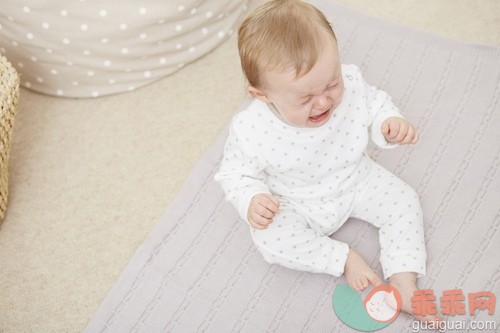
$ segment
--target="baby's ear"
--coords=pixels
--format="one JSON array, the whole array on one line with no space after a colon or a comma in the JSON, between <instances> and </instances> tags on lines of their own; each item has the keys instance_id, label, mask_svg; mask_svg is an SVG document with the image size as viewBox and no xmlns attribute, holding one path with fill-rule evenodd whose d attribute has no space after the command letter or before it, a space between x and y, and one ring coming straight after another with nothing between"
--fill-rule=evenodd
<instances>
[{"instance_id":1,"label":"baby's ear","mask_svg":"<svg viewBox=\"0 0 500 333\"><path fill-rule=\"evenodd\" d=\"M271 103L265 92L253 86L249 86L247 90L249 95L252 97L257 99L265 103Z\"/></svg>"}]
</instances>

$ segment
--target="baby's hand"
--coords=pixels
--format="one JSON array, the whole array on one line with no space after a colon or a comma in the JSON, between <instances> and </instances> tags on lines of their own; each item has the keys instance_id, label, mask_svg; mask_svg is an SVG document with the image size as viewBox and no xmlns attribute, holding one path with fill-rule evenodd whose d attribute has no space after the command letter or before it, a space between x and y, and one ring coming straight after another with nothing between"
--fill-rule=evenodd
<instances>
[{"instance_id":1,"label":"baby's hand","mask_svg":"<svg viewBox=\"0 0 500 333\"><path fill-rule=\"evenodd\" d=\"M365 261L355 250L349 249L348 257L345 265L344 274L347 281L349 285L354 289L359 292L365 289L370 284L376 287L380 285L382 282L380 278L368 265Z\"/></svg>"},{"instance_id":2,"label":"baby's hand","mask_svg":"<svg viewBox=\"0 0 500 333\"><path fill-rule=\"evenodd\" d=\"M266 229L269 224L272 223L274 216L279 213L279 203L278 199L269 194L262 193L254 196L251 200L247 215L248 220L251 226L256 229Z\"/></svg>"},{"instance_id":3,"label":"baby's hand","mask_svg":"<svg viewBox=\"0 0 500 333\"><path fill-rule=\"evenodd\" d=\"M390 117L383 122L381 129L382 129L382 133L387 141L391 143L401 144L414 144L418 141L419 137L418 133L416 130L409 122L402 118L396 117Z\"/></svg>"}]
</instances>

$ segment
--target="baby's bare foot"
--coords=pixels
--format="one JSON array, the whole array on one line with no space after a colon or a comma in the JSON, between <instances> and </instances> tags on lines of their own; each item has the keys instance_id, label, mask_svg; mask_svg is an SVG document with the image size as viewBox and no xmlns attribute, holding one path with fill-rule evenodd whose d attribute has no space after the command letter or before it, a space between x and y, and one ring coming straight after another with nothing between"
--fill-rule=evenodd
<instances>
[{"instance_id":1,"label":"baby's bare foot","mask_svg":"<svg viewBox=\"0 0 500 333\"><path fill-rule=\"evenodd\" d=\"M416 280L417 276L416 273L410 272L403 272L401 273L397 273L393 275L389 278L389 284L397 289L400 294L402 302L401 311L405 312L413 316L417 320L424 322L438 322L441 320L437 314L433 315L432 314L420 315L413 314L412 307L411 299L417 289Z\"/></svg>"},{"instance_id":2,"label":"baby's bare foot","mask_svg":"<svg viewBox=\"0 0 500 333\"><path fill-rule=\"evenodd\" d=\"M350 249L349 252L344 271L344 275L349 285L354 289L359 292L363 290L371 284L376 287L381 284L381 280L379 276L372 270L361 256L354 250Z\"/></svg>"}]
</instances>

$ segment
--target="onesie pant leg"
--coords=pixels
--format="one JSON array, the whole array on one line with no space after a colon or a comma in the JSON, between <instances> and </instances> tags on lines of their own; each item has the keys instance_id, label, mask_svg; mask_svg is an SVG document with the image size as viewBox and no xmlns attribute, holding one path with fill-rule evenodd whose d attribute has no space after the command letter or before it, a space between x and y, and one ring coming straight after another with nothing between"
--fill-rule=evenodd
<instances>
[{"instance_id":1,"label":"onesie pant leg","mask_svg":"<svg viewBox=\"0 0 500 333\"><path fill-rule=\"evenodd\" d=\"M298 213L292 208L287 206L282 203L280 207L280 213L274 218L272 223L264 230L251 229L252 238L254 243L263 256L266 261L277 264L296 270L330 274L335 276L339 276L343 273L345 264L349 250L347 244L332 239L326 235L322 235L311 229L307 222L307 218Z\"/></svg>"},{"instance_id":2,"label":"onesie pant leg","mask_svg":"<svg viewBox=\"0 0 500 333\"><path fill-rule=\"evenodd\" d=\"M425 250L422 209L416 192L403 181L382 167L374 163L372 171L364 188L358 189L361 195L355 205L351 216L364 220L379 228L380 259L385 279L389 278L392 274L403 272L415 272L420 276L425 274L426 251Z\"/></svg>"}]
</instances>

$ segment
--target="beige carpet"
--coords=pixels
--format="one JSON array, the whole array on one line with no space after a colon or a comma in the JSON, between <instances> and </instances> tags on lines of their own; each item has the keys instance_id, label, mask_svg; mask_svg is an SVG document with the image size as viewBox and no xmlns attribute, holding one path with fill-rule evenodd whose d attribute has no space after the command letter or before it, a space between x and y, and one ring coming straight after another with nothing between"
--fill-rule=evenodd
<instances>
[{"instance_id":1,"label":"beige carpet","mask_svg":"<svg viewBox=\"0 0 500 333\"><path fill-rule=\"evenodd\" d=\"M10 170L10 201L6 218L0 229L0 332L80 332L85 327L137 248L147 236L166 208L173 200L188 174L201 155L213 142L232 114L244 95L244 82L240 73L234 36L211 54L170 77L132 93L93 100L66 100L42 96L22 89L21 102L15 127ZM385 17L391 20L458 40L494 45L500 45L500 5L496 0L484 1L479 9L476 1L378 1L375 9L372 1L341 1L365 12Z\"/></svg>"}]
</instances>

